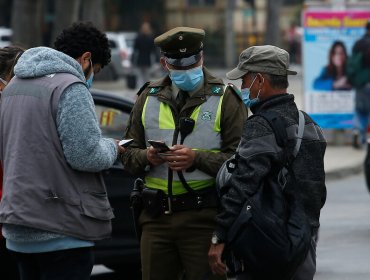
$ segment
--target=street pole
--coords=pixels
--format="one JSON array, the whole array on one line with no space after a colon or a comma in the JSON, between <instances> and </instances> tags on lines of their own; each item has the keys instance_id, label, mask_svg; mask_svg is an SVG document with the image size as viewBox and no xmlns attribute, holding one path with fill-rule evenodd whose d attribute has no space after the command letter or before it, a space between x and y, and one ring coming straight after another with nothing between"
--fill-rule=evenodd
<instances>
[{"instance_id":1,"label":"street pole","mask_svg":"<svg viewBox=\"0 0 370 280\"><path fill-rule=\"evenodd\" d=\"M235 0L227 0L226 2L225 17L225 63L227 68L232 68L236 59L235 50L235 39L234 24L234 20Z\"/></svg>"},{"instance_id":2,"label":"street pole","mask_svg":"<svg viewBox=\"0 0 370 280\"><path fill-rule=\"evenodd\" d=\"M279 45L280 43L281 36L280 35L280 26L279 21L281 16L280 13L281 7L283 3L283 0L267 0L267 20L265 36L265 44L275 45Z\"/></svg>"}]
</instances>

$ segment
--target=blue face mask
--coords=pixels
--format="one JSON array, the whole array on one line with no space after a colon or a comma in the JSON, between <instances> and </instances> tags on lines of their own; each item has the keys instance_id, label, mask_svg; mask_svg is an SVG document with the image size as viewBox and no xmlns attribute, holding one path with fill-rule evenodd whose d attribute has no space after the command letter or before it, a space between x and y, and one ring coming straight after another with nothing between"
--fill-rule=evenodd
<instances>
[{"instance_id":1,"label":"blue face mask","mask_svg":"<svg viewBox=\"0 0 370 280\"><path fill-rule=\"evenodd\" d=\"M178 88L185 91L191 91L193 90L199 85L203 78L203 75L202 66L201 66L186 70L175 70L169 69L170 73L170 77L171 79Z\"/></svg>"},{"instance_id":2,"label":"blue face mask","mask_svg":"<svg viewBox=\"0 0 370 280\"><path fill-rule=\"evenodd\" d=\"M86 81L86 85L89 90L91 87L92 87L94 75L94 71L93 70L90 76ZM90 64L92 69L93 69L93 67L91 59L90 60Z\"/></svg>"},{"instance_id":3,"label":"blue face mask","mask_svg":"<svg viewBox=\"0 0 370 280\"><path fill-rule=\"evenodd\" d=\"M260 101L259 99L259 95L260 91L258 93L256 98L252 99L250 99L250 90L253 84L257 77L257 75L253 80L249 88L245 88L241 89L241 93L243 102L247 108L249 108L254 105Z\"/></svg>"}]
</instances>

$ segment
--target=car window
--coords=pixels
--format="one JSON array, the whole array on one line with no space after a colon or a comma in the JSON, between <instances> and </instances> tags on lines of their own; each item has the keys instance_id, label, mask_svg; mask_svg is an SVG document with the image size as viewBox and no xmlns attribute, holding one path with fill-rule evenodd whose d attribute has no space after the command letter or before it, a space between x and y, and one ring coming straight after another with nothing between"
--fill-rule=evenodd
<instances>
[{"instance_id":1,"label":"car window","mask_svg":"<svg viewBox=\"0 0 370 280\"><path fill-rule=\"evenodd\" d=\"M109 44L110 48L117 48L117 45L115 41L111 40L109 40Z\"/></svg>"},{"instance_id":2,"label":"car window","mask_svg":"<svg viewBox=\"0 0 370 280\"><path fill-rule=\"evenodd\" d=\"M104 138L105 137L117 139L122 139L124 134L129 117L129 113L127 113L118 109L97 104L95 107L96 108L96 112L102 133Z\"/></svg>"},{"instance_id":3,"label":"car window","mask_svg":"<svg viewBox=\"0 0 370 280\"><path fill-rule=\"evenodd\" d=\"M1 35L1 41L6 41L10 42L11 40L11 35Z\"/></svg>"},{"instance_id":4,"label":"car window","mask_svg":"<svg viewBox=\"0 0 370 280\"><path fill-rule=\"evenodd\" d=\"M134 44L135 40L133 39L126 39L127 46L130 48L133 48L134 46Z\"/></svg>"}]
</instances>

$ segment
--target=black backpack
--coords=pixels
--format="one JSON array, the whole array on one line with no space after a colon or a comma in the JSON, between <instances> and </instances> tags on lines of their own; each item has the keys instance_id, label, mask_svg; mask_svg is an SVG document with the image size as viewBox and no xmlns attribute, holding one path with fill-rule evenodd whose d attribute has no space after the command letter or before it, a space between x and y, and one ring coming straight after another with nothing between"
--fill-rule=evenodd
<instances>
[{"instance_id":1,"label":"black backpack","mask_svg":"<svg viewBox=\"0 0 370 280\"><path fill-rule=\"evenodd\" d=\"M231 252L227 261L229 267L231 262L234 266L230 270L243 270L243 266L250 272L255 279L276 279L280 280L291 279L294 275L298 267L306 258L311 242L312 230L304 211L303 204L297 191L300 186L291 167L293 161L299 150L305 124L303 112L299 111L300 117L297 142L293 153L287 154L287 133L284 119L275 112L269 112L257 114L265 119L273 129L277 143L285 150L286 162L283 168L276 174L280 187L270 184L267 179L257 192L247 199L239 215L228 231L226 245ZM288 193L287 189L292 190Z\"/></svg>"}]
</instances>

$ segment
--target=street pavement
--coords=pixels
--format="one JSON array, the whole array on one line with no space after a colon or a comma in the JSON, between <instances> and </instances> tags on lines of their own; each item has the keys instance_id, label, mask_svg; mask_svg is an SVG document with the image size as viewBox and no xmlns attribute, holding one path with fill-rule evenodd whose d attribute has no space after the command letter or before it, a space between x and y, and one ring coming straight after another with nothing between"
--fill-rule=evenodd
<instances>
[{"instance_id":1,"label":"street pavement","mask_svg":"<svg viewBox=\"0 0 370 280\"><path fill-rule=\"evenodd\" d=\"M335 179L327 181L327 189L328 193L326 203L321 212L320 222L321 224L317 252L317 271L314 280L366 280L370 279L370 224L369 220L370 212L370 198L369 191L367 190L363 173L354 176L350 176L336 180Z\"/></svg>"}]
</instances>

